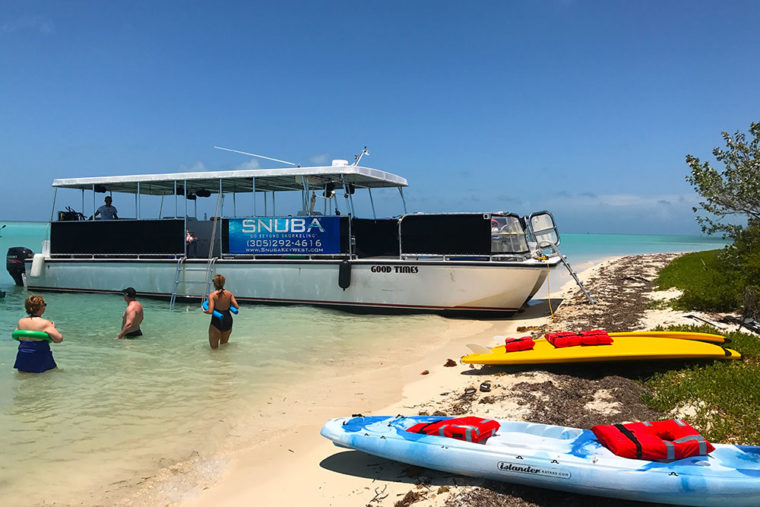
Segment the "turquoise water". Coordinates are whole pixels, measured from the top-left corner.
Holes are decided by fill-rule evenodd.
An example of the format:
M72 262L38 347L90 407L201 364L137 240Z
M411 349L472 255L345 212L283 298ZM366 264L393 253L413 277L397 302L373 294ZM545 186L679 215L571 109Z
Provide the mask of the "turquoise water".
M687 252L721 249L726 245L726 241L719 238L685 235L636 235L614 234L575 234L560 234L561 241L559 248L575 271L580 272L591 267L594 263L606 258L637 254L658 253ZM559 266L548 278L547 282L539 289L534 298L546 298L549 291L553 296L566 284L572 281L571 275L563 266Z
M307 307L244 306L236 318L230 345L218 351L211 351L207 342L208 316L200 312L197 304L181 304L170 310L166 301L142 300L145 309L144 338L115 341L125 304L121 296L46 293L47 316L64 335L64 343L52 345L59 368L40 375L18 373L12 368L18 343L8 337L23 313L23 301L30 293L15 285L4 269L0 279L0 289L8 293L0 301L0 346L0 489L6 505L20 505L86 503L87 493L103 486L150 475L157 469L187 458L190 451L210 456L230 434L222 428L209 432L209 425L232 414L249 412L288 385L323 376L337 376L344 366L357 367L357 356L387 357L409 345L410 336L420 343L433 342L456 325L451 320L429 315L403 316L363 316ZM697 237L565 234L561 248L577 266L611 255L667 251L689 251L718 248L724 243ZM5 222L8 226L0 232L0 252L11 246L26 246L36 251L46 232L46 224ZM45 488L38 488L39 477L62 477L66 480L45 481Z
M589 261L607 257L636 254L678 252L687 252L708 250L724 248L726 241L721 239L701 236L677 235L636 235L614 234L561 234L560 250L565 254L573 265L586 263Z

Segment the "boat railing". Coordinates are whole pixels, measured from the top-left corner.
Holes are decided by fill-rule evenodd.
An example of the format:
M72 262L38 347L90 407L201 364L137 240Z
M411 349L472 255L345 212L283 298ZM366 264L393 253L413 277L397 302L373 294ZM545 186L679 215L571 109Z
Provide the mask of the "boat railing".
M310 260L341 261L345 259L356 259L358 256L346 254L260 254L226 254L221 258L227 260L249 260L253 261L260 260L269 260L273 261L282 260Z
M282 259L332 260L377 258L407 260L522 262L537 255L537 241L558 243L558 235L551 216L545 212L522 218L513 213L490 213L417 214L385 219L366 219L347 216L281 217L256 217L249 219L195 220L178 218L153 220L59 221L51 223L51 257L78 259L175 259L185 256L198 259L210 256L225 259L251 260ZM193 243L186 243L187 233L192 230L197 237ZM221 226L219 235L211 234L214 222Z
M102 254L74 254L59 253L48 255L52 259L92 260L167 260L174 261L184 257L183 253L171 254L146 254L124 253ZM205 259L197 259L197 260L205 262Z

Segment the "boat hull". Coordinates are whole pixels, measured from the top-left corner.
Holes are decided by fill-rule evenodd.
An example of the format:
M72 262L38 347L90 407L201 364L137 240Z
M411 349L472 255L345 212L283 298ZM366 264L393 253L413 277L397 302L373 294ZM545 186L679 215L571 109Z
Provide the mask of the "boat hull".
M600 444L590 430L511 421L499 421L502 428L483 445L434 435L425 435L404 431L418 422L427 423L447 418L426 416L398 417L363 417L332 419L323 426L321 434L339 446L358 450L380 457L451 473L577 493L623 499L684 505L727 506L743 506L760 505L760 447L725 445L717 444L711 454L668 462L656 462L618 457Z
M494 314L508 314L516 311L537 292L546 278L548 270L546 263L514 263L483 261L407 261L395 259L354 260L350 264L350 284L344 289L339 286L340 260L295 259L222 259L216 261L214 272L223 274L227 280L227 286L239 300L259 303L324 305L364 311L410 311ZM170 297L174 291L178 261L173 259L166 260L41 258L39 253L33 261L27 262L27 286L32 290L80 292L116 292L131 285L143 296ZM176 288L177 298L199 298L206 290L206 260L190 260L182 263Z

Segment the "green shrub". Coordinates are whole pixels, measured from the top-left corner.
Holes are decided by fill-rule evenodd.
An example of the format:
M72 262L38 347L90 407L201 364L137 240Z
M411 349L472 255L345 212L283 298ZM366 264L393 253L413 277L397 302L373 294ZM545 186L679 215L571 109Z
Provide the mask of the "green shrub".
M719 250L713 250L686 254L674 260L667 266L661 270L655 282L658 289L678 288L683 292L682 296L672 303L677 309L708 311L734 311L740 305L742 292L738 289L737 278L735 271L726 269L722 257L723 252Z
M674 409L687 407L695 410L695 415L689 418L690 423L699 429L708 440L721 443L760 444L760 427L757 423L760 418L760 369L756 362L738 361L719 361L712 364L694 366L679 370L673 370L655 375L644 383L650 390L643 400L653 408L668 412Z
M760 418L760 340L755 336L739 332L731 332L726 335L728 347L736 350L742 354L742 360L720 361L696 365L655 374L642 381L649 391L644 397L644 401L653 408L666 412L685 407L695 411L695 416L687 418L707 439L716 442L760 445L760 426L757 422ZM714 328L705 325L669 327L668 330L717 333Z
M725 267L733 270L738 281L738 285L741 289L741 307L743 315L757 319L760 315L760 310L758 306L758 298L760 278L760 223L756 220L750 220L747 226L737 234L733 245L725 250L720 256L720 260Z
M674 287L680 289L684 294L671 305L678 309L725 312L741 311L743 315L756 318L760 313L757 302L760 289L760 222L751 219L746 227L738 229L734 237L734 243L721 250L698 252L686 254L676 259L660 271L655 283L658 288L663 289Z

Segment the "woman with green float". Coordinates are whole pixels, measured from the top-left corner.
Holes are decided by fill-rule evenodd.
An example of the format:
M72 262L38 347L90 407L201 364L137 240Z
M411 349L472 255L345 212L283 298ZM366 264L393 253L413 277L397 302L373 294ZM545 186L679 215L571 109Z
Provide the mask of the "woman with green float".
M40 373L57 367L50 350L49 341L59 343L63 341L62 335L56 328L54 323L41 317L47 307L43 297L34 295L27 298L25 302L25 308L28 316L20 319L12 336L20 342L14 368L21 372L27 372Z

